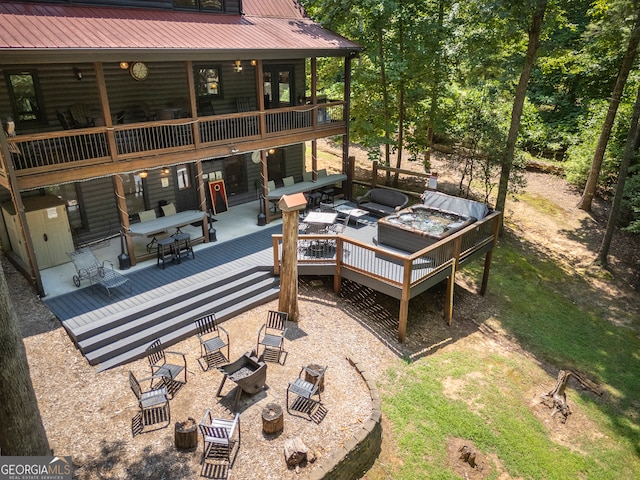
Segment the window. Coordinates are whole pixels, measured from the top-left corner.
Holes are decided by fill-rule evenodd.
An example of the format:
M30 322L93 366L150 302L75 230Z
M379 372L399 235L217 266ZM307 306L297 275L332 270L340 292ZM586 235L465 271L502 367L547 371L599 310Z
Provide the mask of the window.
M276 108L285 107L293 105L292 98L294 88L293 75L294 66L265 65L263 75L266 108Z
M122 176L127 208L127 210L130 215L142 211L146 210L144 195L144 184L143 180L138 173L132 174L123 174Z
M220 12L224 11L224 0L173 0L173 4L176 9L188 9L206 11L211 11Z
M44 114L42 97L40 91L38 77L36 71L23 71L19 72L9 72L5 74L14 114L14 119L18 124L25 123L44 123L45 116Z
M177 183L179 190L183 190L191 188L191 179L189 173L189 169L187 165L178 167L176 170L177 176Z
M220 75L220 66L194 66L194 79L196 96L200 99L208 97L221 97L222 93Z

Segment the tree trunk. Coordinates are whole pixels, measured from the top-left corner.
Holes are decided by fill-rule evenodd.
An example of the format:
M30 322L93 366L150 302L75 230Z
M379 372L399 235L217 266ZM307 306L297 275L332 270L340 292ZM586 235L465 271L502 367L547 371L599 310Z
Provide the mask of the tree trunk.
M390 166L390 131L389 110L388 87L386 72L385 61L383 38L383 28L379 28L378 31L380 65L380 72L382 89L383 103L384 132L385 144L385 152L384 161L386 166ZM390 177L390 173L387 169L387 184Z
M398 140L397 149L396 168L401 169L403 151L404 135L405 99L405 73L402 71L398 87ZM403 22L400 22L399 27L399 43L401 56L404 58L404 33ZM393 185L396 189L398 187L399 173L395 171L393 179Z
M509 180L515 152L515 147L518 136L518 132L529 79L539 45L541 29L547 4L547 0L537 0L533 14L532 21L528 34L529 40L523 68L516 90L515 95L511 118L511 123L508 135L505 153L503 157L502 166L496 205L496 210L504 212Z
M431 172L431 156L433 148L434 130L434 119L437 113L437 106L442 76L438 74L432 76L433 82L431 86L429 113L427 128L427 147L424 156L423 162L426 174ZM434 56L434 71L440 73L443 53L442 50L442 31L444 20L444 1L440 0L438 7L438 38L437 49Z
M623 58L622 62L612 94L609 106L594 155L587 181L581 198L577 207L590 213L597 185L598 179L602 165L605 152L617 112L620 101L627 79L635 58L640 37L640 15L638 15L635 22L634 29L630 37L626 53Z
M51 452L38 408L35 394L29 373L29 368L23 342L19 332L17 318L10 301L4 273L0 267L0 408L0 449L5 456L49 456Z
M596 258L596 263L606 267L608 263L607 259L609 250L613 235L618 223L618 218L622 202L623 195L629 167L634 156L640 133L639 125L640 111L640 89L639 87L633 111L632 121L629 130L625 150L620 165L616 188L610 212L604 237Z

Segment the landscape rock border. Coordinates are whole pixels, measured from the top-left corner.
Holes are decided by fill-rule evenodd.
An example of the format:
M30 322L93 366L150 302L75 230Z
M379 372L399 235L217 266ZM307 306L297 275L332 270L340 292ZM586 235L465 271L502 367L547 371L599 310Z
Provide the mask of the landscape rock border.
M381 421L382 417L380 396L373 377L367 371L363 363L354 361L351 357L346 357L348 361L358 372L368 388L371 399L371 413L369 418L355 435L330 456L323 460L313 472L308 476L306 480L340 479L358 479L371 468L381 451L382 439L382 428Z

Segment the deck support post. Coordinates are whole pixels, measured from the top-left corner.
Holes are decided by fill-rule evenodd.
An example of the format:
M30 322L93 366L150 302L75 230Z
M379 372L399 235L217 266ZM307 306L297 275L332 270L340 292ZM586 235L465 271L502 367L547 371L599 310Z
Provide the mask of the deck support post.
M446 322L447 320L448 326L452 324L453 303L454 297L455 275L455 264L452 263L451 268L450 276L448 278L447 283L446 296L444 310L444 315Z

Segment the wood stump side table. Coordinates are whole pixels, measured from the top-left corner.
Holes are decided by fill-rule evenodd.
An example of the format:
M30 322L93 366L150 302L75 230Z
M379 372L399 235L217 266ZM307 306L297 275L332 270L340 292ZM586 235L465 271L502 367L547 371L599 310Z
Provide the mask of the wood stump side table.
M267 434L273 434L281 432L284 427L283 409L280 405L273 403L268 403L262 411L263 432Z
M176 422L174 435L175 445L178 450L196 450L198 443L198 425L194 418L189 417L185 422Z
M309 370L305 370L305 380L314 385L317 380L317 376L312 374ZM322 366L315 364L311 364L306 367L309 369L322 374L324 369ZM318 386L318 392L324 392L324 385L325 379L324 375L323 375Z

